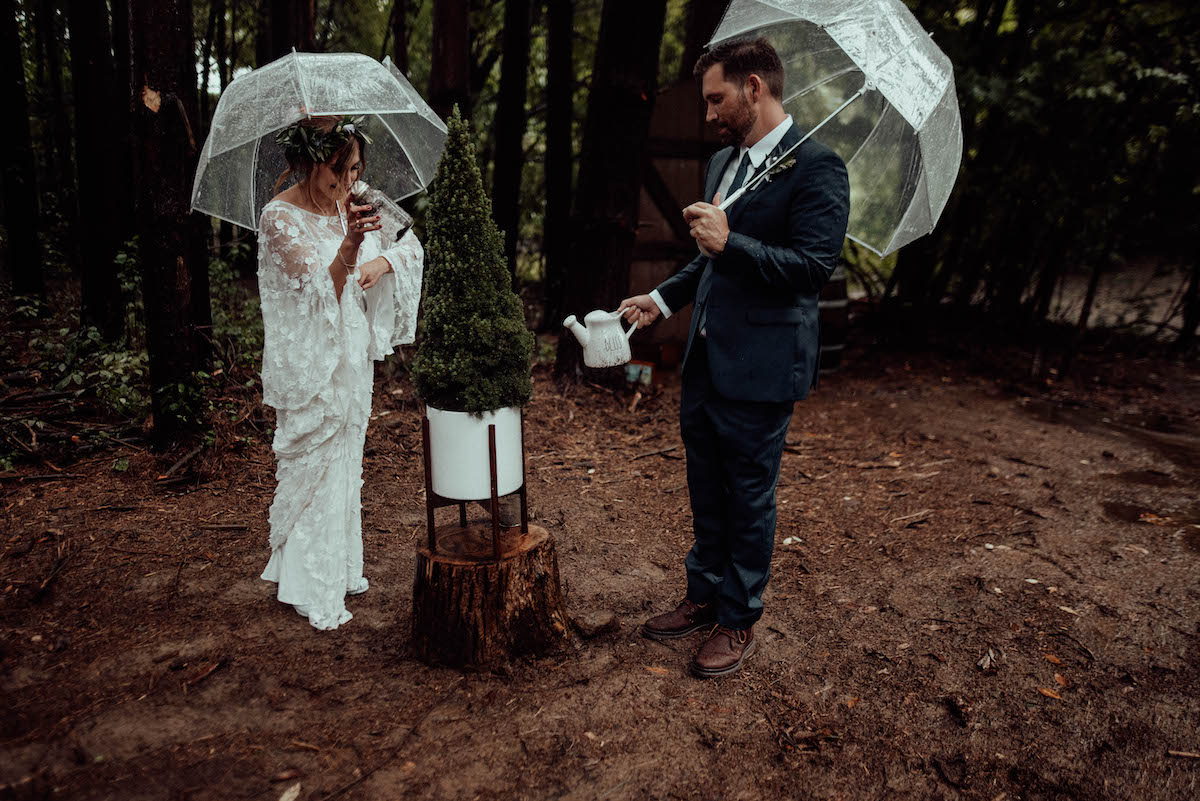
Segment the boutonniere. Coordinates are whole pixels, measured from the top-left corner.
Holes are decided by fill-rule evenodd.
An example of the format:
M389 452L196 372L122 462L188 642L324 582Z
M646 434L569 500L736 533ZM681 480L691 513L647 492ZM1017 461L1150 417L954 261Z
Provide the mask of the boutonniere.
M781 159L770 165L760 181L763 183L768 183L776 176L796 165L796 158L792 157L785 159Z

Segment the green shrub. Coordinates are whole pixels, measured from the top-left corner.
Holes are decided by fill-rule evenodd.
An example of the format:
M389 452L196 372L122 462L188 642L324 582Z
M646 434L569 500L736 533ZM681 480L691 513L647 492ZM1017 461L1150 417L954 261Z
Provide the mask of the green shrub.
M531 396L531 362L534 338L526 325L519 297L512 290L512 278L504 255L503 238L492 217L490 201L484 189L468 127L456 108L449 121L447 142L432 186L428 213L421 341L411 372L416 391L426 404L443 410L479 413L527 403Z

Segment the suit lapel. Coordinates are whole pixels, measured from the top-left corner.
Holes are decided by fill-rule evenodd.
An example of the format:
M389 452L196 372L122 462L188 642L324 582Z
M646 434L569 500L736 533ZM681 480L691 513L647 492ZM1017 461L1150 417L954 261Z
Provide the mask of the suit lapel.
M780 141L772 150L764 161L745 182L747 184L762 172L775 164L780 156L799 141L801 137L798 127L793 122ZM764 185L760 184L756 189L743 195L728 212L727 216L731 226L739 220L746 207L750 205L757 193L763 190Z
M707 177L706 185L704 189L704 200L711 203L722 177L728 168L730 161L736 153L736 149L732 147L725 149L729 152L722 158L717 159L721 165L719 170L711 171Z

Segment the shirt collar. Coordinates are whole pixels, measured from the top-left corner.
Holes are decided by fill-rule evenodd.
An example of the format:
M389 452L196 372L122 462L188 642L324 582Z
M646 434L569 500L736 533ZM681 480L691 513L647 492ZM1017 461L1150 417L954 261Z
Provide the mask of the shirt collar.
M768 155L774 150L791 126L793 121L791 116L787 115L781 123L765 135L756 143L748 149L744 147L740 150L739 161L749 151L751 165L756 169L761 166Z

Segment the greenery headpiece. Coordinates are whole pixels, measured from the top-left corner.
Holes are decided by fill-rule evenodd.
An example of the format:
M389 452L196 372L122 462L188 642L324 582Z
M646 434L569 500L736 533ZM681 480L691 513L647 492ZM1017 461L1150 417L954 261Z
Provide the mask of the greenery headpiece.
M275 138L276 143L283 146L286 158L295 159L306 157L314 163L325 163L352 137L356 137L364 144L372 144L372 140L363 128L364 117L342 116L334 127L326 131L298 122L281 130Z

